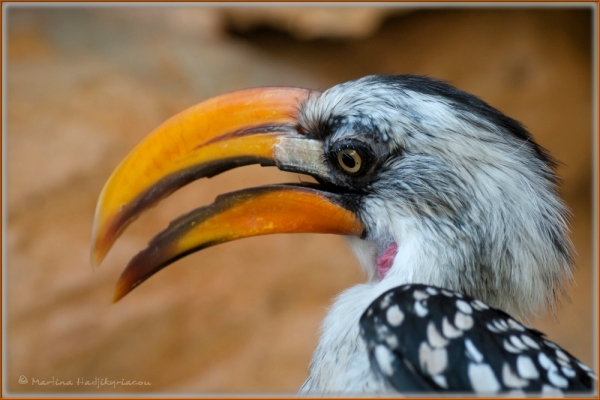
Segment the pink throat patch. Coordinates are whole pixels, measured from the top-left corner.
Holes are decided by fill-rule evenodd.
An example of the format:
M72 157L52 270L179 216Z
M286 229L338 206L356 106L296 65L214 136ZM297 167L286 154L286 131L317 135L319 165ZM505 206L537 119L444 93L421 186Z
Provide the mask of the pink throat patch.
M394 242L389 246L381 256L377 258L377 272L380 281L384 278L391 268L393 264L393 262L398 250L398 245Z

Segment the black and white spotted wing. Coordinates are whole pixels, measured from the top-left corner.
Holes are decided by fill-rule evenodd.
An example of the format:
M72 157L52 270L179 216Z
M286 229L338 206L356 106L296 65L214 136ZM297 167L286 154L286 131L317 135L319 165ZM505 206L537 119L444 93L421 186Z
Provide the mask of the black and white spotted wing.
M597 378L590 369L557 345L545 339L542 333L521 324L502 311L490 307L480 301L453 291L431 286L414 284L397 287L385 293L371 304L360 319L361 334L367 345L372 366L395 388L401 392L444 391L487 393L512 392L519 394L534 392L551 395L566 392L591 392Z

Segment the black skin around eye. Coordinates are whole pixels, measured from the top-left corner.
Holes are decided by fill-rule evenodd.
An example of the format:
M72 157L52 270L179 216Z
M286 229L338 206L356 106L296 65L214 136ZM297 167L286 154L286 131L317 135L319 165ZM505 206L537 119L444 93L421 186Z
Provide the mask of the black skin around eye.
M359 192L367 188L370 181L376 176L375 172L377 165L377 159L374 151L369 144L355 139L344 139L337 142L329 143L327 153L327 160L332 170L332 174L330 182L339 187Z

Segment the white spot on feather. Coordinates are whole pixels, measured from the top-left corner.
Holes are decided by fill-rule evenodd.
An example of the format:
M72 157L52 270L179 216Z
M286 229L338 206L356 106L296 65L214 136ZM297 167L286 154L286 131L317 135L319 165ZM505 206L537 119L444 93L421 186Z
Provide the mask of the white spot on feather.
M567 379L562 376L557 370L550 370L548 373L548 379L553 386L560 388L566 388L568 387L568 383Z
M394 293L388 293L380 303L380 307L383 309L387 308L390 304L391 302L391 298L393 294Z
M423 305L421 301L416 301L414 305L415 310L416 314L420 317L425 317L428 313L428 309Z
M525 387L529 384L528 380L522 379L517 376L513 371L507 362L504 361L502 371L502 379L504 383L507 387L518 389Z
M436 328L434 322L430 321L427 327L427 337L430 345L436 348L444 347L448 345L449 341L442 336Z
M558 365L559 364L562 366L570 366L570 363L562 359L559 358L555 361L558 361Z
M568 363L569 361L569 360L568 356L564 353L565 352L559 349L556 349L556 354L559 360L560 362L560 360L564 361Z
M489 309L489 306L480 300L476 299L472 301L471 304L476 310L481 311L488 309Z
M456 329L453 325L449 323L447 317L444 317L442 323L442 332L444 336L451 339L460 337L464 333L460 330Z
M438 295L439 293L439 292L436 288L432 287L427 287L425 291L431 295Z
M540 349L540 347L538 343L533 339L527 335L523 334L521 336L522 341L528 346L531 348L538 350Z
M386 316L387 320L389 324L396 327L398 326L403 322L404 318L404 313L402 312L397 304L396 304L387 309Z
M527 379L535 379L539 378L539 372L535 365L529 356L521 355L517 357L517 371L520 377Z
M473 327L474 322L473 318L470 316L458 311L455 316L454 323L455 326L460 329L464 331L468 330Z
M374 352L375 358L382 373L388 376L392 376L394 371L392 364L394 357L387 347L381 345L377 345Z
M520 324L516 321L511 318L509 319L508 320L508 325L513 329L520 331L524 331L525 328Z
M572 378L576 376L576 372L570 367L567 366L563 366L562 365L561 370L566 377Z
M487 364L478 364L470 363L467 371L470 383L476 393L494 393L499 391L501 387L491 367Z
M398 340L396 336L392 334L390 334L385 337L386 344L387 343L389 347L389 348L393 350L398 348Z
M509 326L507 321L502 319L499 319L494 321L497 323L497 326L500 326L501 329L505 331L509 330Z
M528 346L525 345L517 336L513 335L512 334L509 338L510 341L512 345L521 350L528 350Z
M494 333L501 333L501 331L499 330L490 323L488 322L486 325L487 329Z
M481 352L475 346L470 339L466 339L465 342L466 353L469 358L478 363L481 363L483 360L483 356Z
M501 324L500 320L496 319L492 321L493 326L499 331L501 332L505 332L506 331L506 327L502 324Z
M505 350L512 353L517 354L521 353L522 351L514 346L509 342L505 339L503 341L503 346Z
M447 385L446 377L443 375L436 375L432 377L433 381L441 387L444 388L448 388L448 383Z
M419 362L422 370L427 373L431 375L436 375L442 373L446 369L448 360L447 357L447 352L445 348L436 349L432 349L426 342L422 342L419 348Z
M419 301L421 300L425 300L429 298L429 294L426 293L422 291L416 290L413 293L413 295L414 299Z
M538 361L543 368L549 371L558 369L557 368L557 367L552 361L545 353L541 352L538 355Z
M456 303L457 308L461 311L466 314L470 314L473 312L472 308L466 301L462 300L457 300Z

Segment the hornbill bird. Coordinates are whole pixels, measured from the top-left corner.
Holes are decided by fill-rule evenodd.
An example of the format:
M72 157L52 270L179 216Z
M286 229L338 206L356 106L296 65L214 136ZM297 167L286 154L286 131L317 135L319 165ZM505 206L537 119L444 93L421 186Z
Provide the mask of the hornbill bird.
M279 233L306 232L344 234L368 276L368 281L339 294L322 325L322 334L301 393L477 392L523 394L530 392L554 395L566 392L590 392L597 378L589 368L535 330L508 315L523 317L550 306L563 296L571 278L572 246L566 234L568 211L558 196L554 161L522 125L477 98L436 79L413 75L393 76L370 76L340 84L323 92L291 87L271 87L242 90L206 100L167 120L138 145L113 172L99 197L93 231L92 264L97 267L121 232L143 212L179 188L199 178L213 176L233 168L256 163L314 177L318 183L266 185L221 195L212 203L177 218L130 261L120 277L114 297L115 302L159 270L190 253L221 243L250 236Z

